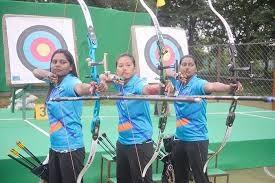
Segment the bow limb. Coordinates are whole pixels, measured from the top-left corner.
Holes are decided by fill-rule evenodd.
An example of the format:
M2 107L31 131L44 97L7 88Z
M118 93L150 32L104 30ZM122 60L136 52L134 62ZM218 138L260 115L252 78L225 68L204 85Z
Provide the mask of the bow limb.
M153 12L147 5L144 1L145 0L139 0L141 4L146 10L149 14L153 22L155 28L158 41L158 45L160 50L161 50L162 53L164 53L164 43L162 34L160 30L160 26L156 16Z
M95 156L99 130L100 122L99 116L100 106L100 101L96 99L93 114L93 118L91 124L92 134L93 132L92 138L92 142L89 155L87 161L85 165L78 176L77 181L77 183L80 183L84 175L93 162ZM88 59L89 63L95 62L95 51L97 47L97 42L93 24L89 10L87 6L83 0L77 0L80 6L84 16L86 22L87 30L87 34L89 50L89 57ZM98 74L97 73L96 66L89 65L93 67L91 67L90 76L93 82L94 81L99 82Z
M208 3L210 8L213 12L213 13L217 15L218 17L222 22L226 30L227 35L228 37L230 52L230 58L231 60L229 66L229 70L232 74L232 78L235 83L237 82L236 60L237 54L237 49L236 49L233 35L229 25L225 19L224 20L223 16L216 11L213 6L211 0L208 0ZM225 146L229 139L231 135L233 123L235 119L235 110L237 106L237 101L238 100L234 99L231 104L228 115L226 121L226 126L227 126L225 134L222 142L214 154L211 155L207 160L203 168L203 171L206 172L209 161L215 157ZM234 90L232 94L233 96L235 95L235 91Z
M229 45L230 49L230 53L231 61L229 70L233 73L234 74L232 74L236 82L237 76L237 72L235 71L236 65L236 61L235 61L237 57L237 49L236 49L233 35L229 25L222 15L217 12L214 8L211 0L208 0L208 3L210 8L216 16L220 19L224 26L225 27L228 38Z
M93 27L93 24L90 13L89 14L89 10L86 4L83 0L77 0L82 10L86 23L88 29L90 28L88 27Z
M158 50L159 48L159 61L160 77L160 81L164 87L164 85L165 85L165 77L163 63L162 59L166 51L165 50L164 42L162 34L160 30L160 26L158 21L157 18L153 12L147 5L144 1L145 0L139 0L141 4L146 10L149 14L153 22L156 31ZM144 168L142 175L143 179L145 176L147 171L152 164L158 156L160 152L162 141L164 137L164 135L163 133L166 125L167 119L168 105L167 101L163 101L162 105L161 114L159 121L159 135L157 143L156 148L153 155L149 161ZM161 95L164 95L164 88L163 86L161 89Z
M231 30L229 25L222 15L215 10L212 4L212 1L210 0L208 0L208 3L210 8L215 15L217 15L217 16L222 22L226 30L229 41L229 43L234 44L234 38Z

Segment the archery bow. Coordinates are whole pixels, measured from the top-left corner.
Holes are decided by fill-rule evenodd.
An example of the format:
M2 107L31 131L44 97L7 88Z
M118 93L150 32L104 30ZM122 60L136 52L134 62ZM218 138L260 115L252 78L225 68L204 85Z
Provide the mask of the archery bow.
M97 72L96 65L98 64L92 64L95 63L95 51L97 47L97 41L96 36L94 30L94 28L90 13L88 8L84 1L85 0L77 0L80 5L82 11L85 18L86 23L87 27L87 35L89 50L89 58L87 59L89 66L91 66L90 74L90 78L94 81L98 83L99 83L99 78ZM101 101L97 100L95 102L93 114L93 118L91 124L92 138L92 142L89 155L86 163L84 167L79 174L77 179L77 183L80 183L84 175L93 162L96 150L97 141L98 141L100 122L99 114L100 108L100 102ZM104 59L106 62L106 56L105 54Z
M155 15L152 10L148 7L144 1L145 0L139 0L141 4L146 10L149 14L153 22L156 32L157 39L157 43L159 54L159 66L160 74L161 90L160 94L164 96L165 83L166 79L164 71L163 61L163 57L165 53L166 53L162 34L160 30L160 26L156 16ZM168 102L163 100L162 105L161 112L159 122L159 135L158 140L156 144L156 148L152 157L148 163L146 165L142 173L142 177L144 178L148 169L152 164L157 157L160 152L161 144L164 137L163 131L164 132L167 120L168 106Z
M230 55L230 59L229 70L232 74L232 77L233 83L237 83L237 70L239 70L236 66L237 50L234 42L234 38L231 30L229 25L225 19L216 11L212 5L212 4L211 0L208 0L208 3L210 8L214 14L218 16L218 17L222 22L226 30L228 38L229 43ZM231 134L232 130L233 123L235 119L235 112L237 105L237 99L233 99L229 109L229 112L226 121L226 131L222 142L217 150L213 155L209 157L205 164L203 168L203 171L206 172L207 167L210 160L218 154L225 146ZM231 92L234 97L235 94L235 90Z

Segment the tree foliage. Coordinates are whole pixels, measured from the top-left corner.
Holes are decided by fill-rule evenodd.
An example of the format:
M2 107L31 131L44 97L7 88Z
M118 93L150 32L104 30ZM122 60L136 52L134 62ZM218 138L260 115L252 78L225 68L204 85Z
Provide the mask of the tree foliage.
M177 27L181 27L187 30L189 45L198 44L226 43L227 37L224 27L218 18L210 9L206 0L166 0L166 5L156 10L156 0L147 0L146 3L157 13L161 26ZM275 38L275 17L274 0L213 0L212 3L215 8L229 23L237 43L260 42L268 42ZM88 5L127 11L145 11L138 2L138 0L85 0ZM21 0L23 1L46 2L69 3L77 4L77 0Z
M215 8L229 23L237 43L256 42L270 41L274 36L274 29L275 11L272 7L272 0L233 0L229 1L225 0L220 0L211 2ZM188 31L189 45L193 45L194 42L207 43L207 44L218 43L224 43L227 38L223 24L210 9L206 1L200 0L170 0L167 5L160 10L159 16L162 25L169 26L178 26L182 27Z

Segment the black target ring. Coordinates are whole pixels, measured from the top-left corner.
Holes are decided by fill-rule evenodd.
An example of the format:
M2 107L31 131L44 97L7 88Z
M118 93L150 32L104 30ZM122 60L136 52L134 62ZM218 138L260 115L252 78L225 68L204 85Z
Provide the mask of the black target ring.
M62 35L58 32L52 28L44 25L36 25L28 28L21 33L17 41L16 49L17 51L18 57L21 62L27 69L31 71L36 68L45 69L49 70L50 64L50 59L51 55L56 49L60 49L61 48L66 49L68 48L66 43ZM47 48L51 50L49 51L48 49L45 55L39 55L39 49L34 47L38 45L43 45ZM34 42L38 42L39 43L34 43Z

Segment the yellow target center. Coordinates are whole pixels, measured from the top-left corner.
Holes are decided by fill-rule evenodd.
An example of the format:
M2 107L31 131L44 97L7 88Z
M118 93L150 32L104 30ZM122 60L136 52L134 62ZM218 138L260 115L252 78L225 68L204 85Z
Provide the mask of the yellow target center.
M171 57L170 50L169 50L164 54L163 59L163 61L169 61Z
M48 56L50 52L50 47L46 44L42 43L38 45L37 48L37 52L42 56Z

